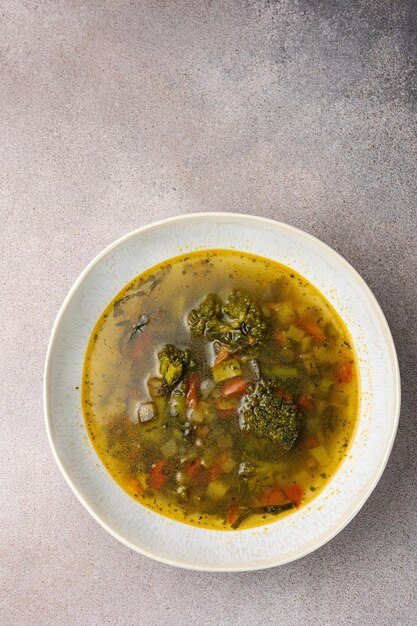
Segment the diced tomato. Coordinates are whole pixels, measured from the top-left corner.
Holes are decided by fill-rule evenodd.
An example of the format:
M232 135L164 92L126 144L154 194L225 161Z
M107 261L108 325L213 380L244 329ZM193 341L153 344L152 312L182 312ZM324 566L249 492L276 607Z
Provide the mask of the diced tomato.
M217 463L220 465L230 460L232 455L230 451L228 450L224 450L217 458Z
M216 464L211 467L208 471L210 478L211 481L217 480L224 473L222 469L219 465Z
M197 460L192 461L189 465L184 468L184 471L188 476L193 477L197 474L202 467L202 463L199 459L195 459Z
M240 513L240 508L238 504L232 504L229 508L226 515L226 522L228 525L232 525L238 518Z
M284 400L284 401L288 402L292 402L293 400L293 396L281 390L276 390L275 394Z
M284 330L279 330L274 333L274 338L279 345L282 346L286 341L286 334Z
M222 390L222 394L227 397L232 396L239 395L243 395L247 388L249 384L247 380L240 376L238 376L231 379L225 383Z
M199 382L197 374L191 374L188 384L188 389L186 397L186 402L187 408L193 409L197 407L198 401L198 386Z
M284 504L288 501L283 492L276 486L274 486L264 493L259 499L259 503L263 506L276 506Z
M229 357L231 353L230 352L227 348L223 347L222 347L220 351L217 355L214 362L213 366L219 365L221 363Z
M302 444L302 447L307 450L318 446L320 445L320 442L318 438L316 437L310 437L306 439L305 439Z
M311 398L303 395L298 398L298 405L303 409L307 409L311 406L312 402Z
M150 489L160 489L165 483L167 478L165 472L166 466L168 462L167 459L162 459L152 466L149 473L149 478L148 482Z
M346 362L339 365L336 372L336 376L337 380L341 383L348 383L352 380L353 374L353 369L352 362Z
M323 331L319 325L317 321L309 317L298 320L297 324L300 328L313 337L314 340L318 343L323 343L325 336Z
M232 407L234 408L223 409L219 409L220 413L220 416L223 418L227 418L232 417L236 415L236 407Z
M287 487L284 491L286 495L295 505L298 508L302 500L304 493L303 489L300 485L294 484L296 485L291 485Z

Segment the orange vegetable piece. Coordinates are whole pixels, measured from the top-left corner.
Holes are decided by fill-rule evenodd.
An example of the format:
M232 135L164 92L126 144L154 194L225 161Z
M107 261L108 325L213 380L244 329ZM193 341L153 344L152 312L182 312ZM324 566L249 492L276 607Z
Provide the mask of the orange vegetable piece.
M274 333L274 338L278 344L282 346L285 343L286 339L286 335L284 330L279 330Z
M189 380L187 393L186 398L186 402L187 408L193 409L197 407L198 401L198 377L196 374L192 374Z
M240 508L238 504L232 504L229 508L226 515L226 522L228 525L232 525L238 518L240 513Z
M232 379L225 384L222 390L223 395L229 397L227 396L241 395L245 392L249 384L247 380L240 376L239 376Z
M152 466L149 473L149 479L148 483L150 488L156 490L161 488L165 483L167 478L165 472L166 466L168 462L166 459L162 459Z
M220 351L217 355L216 357L213 365L215 366L221 363L227 359L230 355L230 351L226 348L222 347Z
M301 408L306 409L307 409L311 406L312 402L311 398L303 395L298 398L298 404Z
M294 484L296 485L291 485L284 489L285 494L295 505L298 508L302 500L304 493L303 489L300 485Z
M318 446L320 443L319 439L316 437L311 437L303 441L302 445L304 449L310 449Z
M323 343L325 336L323 331L317 322L313 318L307 317L299 320L297 324L299 327L307 333L310 334L317 343Z
M288 501L284 494L277 486L273 486L267 491L259 499L259 503L263 506L276 506L284 504Z
M276 390L276 395L283 399L284 401L288 402L292 402L293 400L293 396L280 390Z
M228 450L224 450L217 458L217 462L220 466L221 465L224 463L225 463L231 459L231 452Z
M200 469L201 469L202 465L201 461L199 459L195 459L197 460L192 461L189 465L184 468L184 471L188 476L193 477L197 474Z
M353 369L352 362L346 362L341 364L340 364L337 369L336 376L337 380L341 383L348 383L352 380L353 374Z
M215 464L208 471L210 478L211 481L217 480L224 473L222 469L219 465Z

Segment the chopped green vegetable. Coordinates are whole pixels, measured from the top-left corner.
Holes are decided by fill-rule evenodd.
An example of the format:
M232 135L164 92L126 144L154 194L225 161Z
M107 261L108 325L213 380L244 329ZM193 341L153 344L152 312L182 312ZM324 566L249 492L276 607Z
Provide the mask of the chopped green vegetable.
M228 346L234 350L256 344L264 338L267 327L261 308L256 305L247 294L237 290L233 290L229 294L225 305L215 294L210 294L197 308L192 310L188 316L188 324L193 334L197 336L203 336L209 341L217 341Z
M291 324L286 333L287 338L288 338L296 342L300 342L303 338L305 334L303 330L300 329L293 325L292 326Z
M182 350L171 344L168 344L157 354L160 362L160 372L167 386L170 388L184 377L188 371L193 371L196 367L196 363L190 351L191 350Z
M291 502L280 505L260 507L248 509L242 513L239 517L230 527L235 530L242 524L242 522L246 519L253 515L266 515L268 514L273 516L294 508L294 502Z
M198 336L204 336L207 323L213 319L216 319L222 315L222 305L219 297L214 294L209 294L201 304L195 309L191 310L188 316L188 324L192 333Z
M243 405L240 410L240 415L241 419L240 424L242 430L251 432L257 436L267 438L287 450L291 449L298 436L298 424L299 420L297 407L294 403L285 401L277 395L277 389L275 385L272 381L260 382L253 393L244 397L243 401Z
M275 365L270 368L270 375L276 378L283 379L294 378L298 378L300 374L296 367L287 366Z

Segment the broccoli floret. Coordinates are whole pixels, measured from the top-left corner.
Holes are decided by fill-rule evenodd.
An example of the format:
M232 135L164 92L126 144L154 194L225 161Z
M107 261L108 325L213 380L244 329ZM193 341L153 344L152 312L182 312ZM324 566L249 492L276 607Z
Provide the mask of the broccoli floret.
M188 316L188 323L192 333L198 336L203 336L205 332L207 323L217 320L222 314L222 305L220 300L216 294L209 294L203 302L195 309L190 312Z
M232 321L232 326L236 327L237 324L244 335L250 336L257 341L261 341L265 335L266 325L263 315L259 307L252 301L248 295L238 290L232 290L229 295L227 302L223 308L224 312Z
M267 381L265 382L260 382L253 393L244 397L240 413L240 425L242 430L250 432L257 436L264 438L268 438L271 442L277 443L286 450L291 449L297 438L299 425L297 406L291 402L285 401L276 394L276 387L273 381Z
M164 380L164 383L170 388L184 377L188 371L194 370L196 366L196 363L189 349L182 350L171 344L168 344L157 354L160 362L160 373Z
M230 347L235 350L255 344L263 339L266 329L266 323L258 306L248 296L240 291L233 290L229 295L225 305L217 295L211 294L200 304L198 308L191 311L188 317L188 323L191 330L196 336L203 336L209 341L217 341Z

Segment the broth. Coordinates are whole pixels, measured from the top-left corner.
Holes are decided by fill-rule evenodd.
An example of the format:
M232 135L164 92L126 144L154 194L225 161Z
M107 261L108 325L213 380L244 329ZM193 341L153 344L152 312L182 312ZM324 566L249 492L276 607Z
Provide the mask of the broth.
M331 479L346 456L358 418L358 375L351 338L340 317L322 294L302 276L285 266L252 254L228 250L204 250L180 256L148 270L129 283L107 307L97 322L86 351L82 385L83 414L92 444L111 476L124 490L148 508L176 520L208 528L223 530L252 527L281 518L309 502Z

